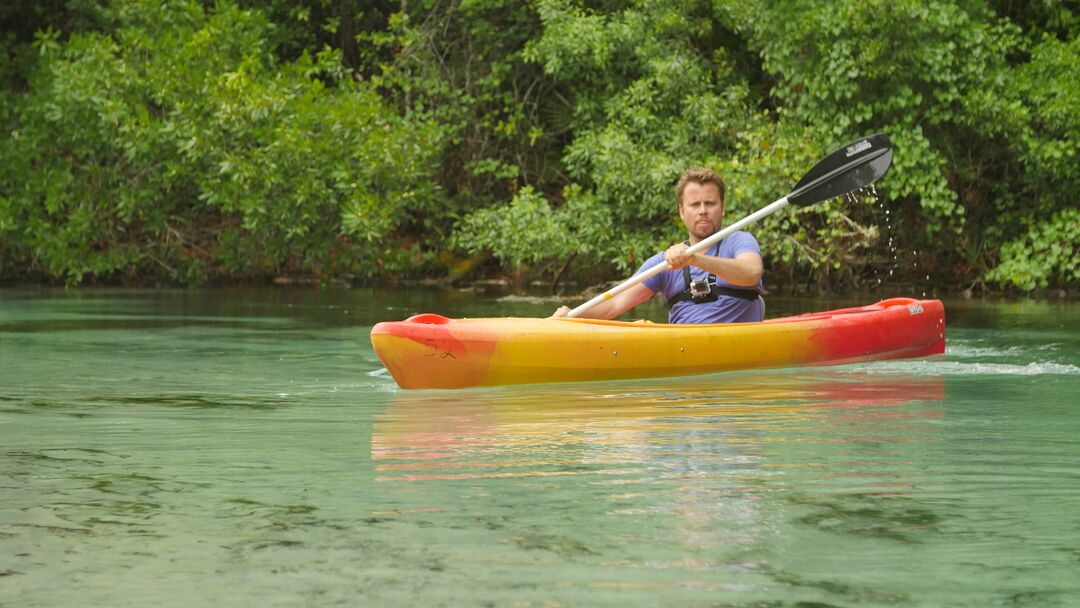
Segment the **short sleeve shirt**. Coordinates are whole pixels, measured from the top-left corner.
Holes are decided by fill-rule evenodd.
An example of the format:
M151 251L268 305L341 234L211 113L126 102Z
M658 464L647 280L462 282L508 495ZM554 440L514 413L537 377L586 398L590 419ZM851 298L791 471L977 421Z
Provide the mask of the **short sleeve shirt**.
M701 324L762 321L764 317L764 301L760 297L753 301L731 296L721 295L715 302L697 303L690 301L680 301L669 309L669 323ZM745 251L760 254L760 248L755 238L749 232L739 231L726 237L707 251L707 255L723 258L733 259ZM643 285L669 299L686 289L684 273L681 269L662 272L645 280ZM721 287L756 291L760 294L764 292L763 284L760 280L756 286L737 286L716 276L716 284ZM637 272L642 272L664 261L664 252L660 252L644 262ZM690 265L691 281L704 280L709 276L708 272Z

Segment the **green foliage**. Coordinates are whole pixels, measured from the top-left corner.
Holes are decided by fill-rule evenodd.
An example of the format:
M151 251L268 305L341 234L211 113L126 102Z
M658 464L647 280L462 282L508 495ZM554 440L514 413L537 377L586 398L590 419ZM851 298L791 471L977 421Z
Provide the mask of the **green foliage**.
M724 47L716 46L708 53L699 52L699 45L711 45L715 36L707 3L692 1L663 3L639 2L605 14L561 0L544 0L537 5L544 28L542 36L525 47L525 58L538 65L566 91L567 109L577 126L561 158L572 181L556 202L563 226L575 237L562 240L566 249L550 252L565 257L577 253L613 263L623 273L650 256L660 244L681 238L672 219L676 208L672 187L680 172L692 164L706 164L735 149L738 132L760 120L747 103L747 85L734 75Z
M1028 291L1038 288L1071 285L1080 283L1080 219L1080 211L1074 208L1061 210L1046 221L1040 222L1031 227L1025 235L1004 245L1001 251L1001 263L986 276L990 280Z
M1035 199L1042 210L1075 204L1076 193L1080 191L1080 89L1076 76L1080 71L1080 37L1065 43L1047 35L1032 51L1031 61L1014 70L1012 83L1030 115L1029 128L1015 144L1020 150L1020 158L1026 167L1024 184L1027 188L1026 194Z
M343 64L350 69L359 68L362 50L358 38L370 31L384 29L391 14L400 7L402 3L385 0L236 0L239 6L258 10L265 14L274 24L268 35L277 56L284 61L293 61L314 50L330 47L340 51Z
M471 253L490 252L498 259L516 270L524 263L536 262L560 256L572 245L565 224L565 216L555 214L545 199L530 187L524 187L506 208L490 207L477 211L464 221L456 237L458 245Z
M502 204L524 183L549 181L558 170L556 150L542 125L542 115L548 111L552 84L544 80L539 69L521 60L524 44L539 31L538 15L522 2L510 0L422 0L401 5L403 11L391 14L386 28L360 34L362 71L381 92L409 115L435 120L447 130L451 153L443 157L437 179L451 196L447 201L452 217L473 208Z
M880 1L853 0L825 3L796 0L778 4L740 4L755 48L759 48L768 70L780 77L773 92L788 110L784 118L813 126L820 136L836 145L868 131L884 131L894 139L898 152L895 166L885 186L891 197L916 199L927 216L925 227L931 236L944 229L957 233L963 229L966 210L958 194L972 187L972 180L993 160L983 150L988 139L1017 133L1026 116L1001 84L1006 56L1018 43L1016 28L995 18L978 4L920 0Z
M1022 196L1029 202L1005 217L1027 228L1026 232L1005 243L1000 250L1000 263L986 276L988 280L1027 291L1038 288L1074 286L1080 283L1080 213L1076 209L1076 196L1080 189L1080 109L1080 85L1075 77L1080 71L1080 38L1065 42L1047 34L1032 50L1031 60L1013 72L1013 84L1031 115L1029 127L1014 144L1024 165Z
M632 3L609 10L589 9L565 0L544 0L538 4L544 34L525 48L525 55L565 88L577 128L561 159L572 181L570 187L551 199L560 226L571 234L563 251L545 247L551 256L581 254L613 264L616 270L625 274L658 249L685 236L675 216L674 181L683 170L696 164L717 168L728 180L726 215L733 221L780 197L833 142L785 112L777 116L756 109L748 76L757 76L751 52L736 37L745 17L732 6L689 0ZM876 237L876 229L860 225L843 213L791 209L754 227L774 269L813 267L851 258Z
M731 222L782 196L814 161L841 144L868 133L886 132L897 148L893 168L879 186L882 198L784 210L751 228L763 246L769 286L816 281L821 288L858 286L887 269L902 275L1021 289L1076 287L1076 193L1080 191L1080 80L1080 15L1067 0L835 0L590 0L230 0L13 1L0 8L0 262L0 278L205 282L300 273L331 279L388 279L471 268L531 278L559 273L569 259L579 279L596 280L627 274L652 253L685 236L675 214L674 181L690 165L712 166L727 180L726 215ZM920 252L918 269L900 266L895 247ZM454 262L450 249L473 256L464 267Z
M826 3L795 0L781 3L733 3L729 8L748 32L752 47L761 53L766 70L778 76L772 92L785 110L779 119L805 125L815 140L838 144L864 132L883 131L889 134L897 150L892 171L880 186L887 198L900 201L907 213L897 219L906 246L925 251L930 265L941 274L963 277L992 267L1001 239L1015 238L1022 219L1033 215L1042 217L1066 204L1077 190L1076 135L1077 100L1075 40L1067 43L1049 35L1034 49L1030 63L1011 63L1027 48L1023 33L1032 38L1040 24L1059 33L1076 30L1072 13L1058 2L1047 1L1030 12L1011 6L1002 13L1017 19L1023 29L979 2L852 0ZM844 258L842 247L826 247L830 259Z
M387 109L372 89L348 79L334 50L279 66L266 42L269 24L260 13L223 3L207 13L198 2L151 3L134 0L113 4L114 18L123 25L112 35L76 34L62 44L47 31L35 43L42 58L31 79L32 90L4 120L12 139L0 149L0 189L6 193L0 211L5 259L29 258L32 268L75 284L87 277L159 277L168 281L202 281L219 276L265 276L285 272L370 275L385 270L377 264L394 229L414 213L433 207L438 201L426 167L439 146L440 132L430 122L406 120Z

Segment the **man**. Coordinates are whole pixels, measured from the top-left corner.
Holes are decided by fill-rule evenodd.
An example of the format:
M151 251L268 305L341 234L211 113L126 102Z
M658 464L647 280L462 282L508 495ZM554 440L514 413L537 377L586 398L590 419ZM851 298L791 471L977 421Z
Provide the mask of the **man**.
M638 273L666 261L672 268L642 282L587 310L582 316L590 318L611 319L647 300L660 291L669 303L669 323L717 323L762 321L764 316L763 286L762 282L763 266L757 241L750 233L741 231L733 233L705 251L687 257L686 249L721 230L724 211L724 183L720 176L710 169L694 168L685 172L677 182L676 191L680 217L688 229L688 241L674 245L650 258L638 269ZM552 316L558 317L566 316L570 308L562 305Z

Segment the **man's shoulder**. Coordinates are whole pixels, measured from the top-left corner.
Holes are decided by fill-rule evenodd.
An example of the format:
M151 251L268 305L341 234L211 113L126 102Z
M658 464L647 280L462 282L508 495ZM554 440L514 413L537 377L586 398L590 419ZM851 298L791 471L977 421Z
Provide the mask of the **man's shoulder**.
M670 297L672 290L675 289L675 274L677 274L681 282L681 271L674 271L669 269L658 273L644 280L642 284L655 292L663 293L666 297ZM660 251L646 260L639 268L635 274L639 274L657 265L665 262L665 251Z
M733 233L724 239L725 243L733 254L741 253L745 251L752 251L760 254L760 248L756 239L749 231L738 231Z

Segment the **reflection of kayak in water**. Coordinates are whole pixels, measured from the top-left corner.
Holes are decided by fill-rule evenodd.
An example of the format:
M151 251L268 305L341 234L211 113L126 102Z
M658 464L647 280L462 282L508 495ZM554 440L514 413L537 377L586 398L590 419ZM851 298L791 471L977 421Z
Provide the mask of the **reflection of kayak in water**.
M432 314L417 315L405 321L377 323L370 334L374 350L397 383L404 388L449 388L549 382L589 381L676 376L733 370L832 364L922 356L944 353L945 313L940 301L897 298L866 306L774 319L759 323L711 325L678 325L562 318L558 319L505 318L451 319Z
M746 450L757 444L782 442L778 429L815 427L842 428L845 442L867 435L884 444L904 423L940 417L936 403L945 399L945 382L939 377L870 374L848 371L830 372L814 370L812 377L804 372L764 372L685 379L678 378L609 384L574 384L519 387L512 390L470 391L467 398L446 393L406 392L394 395L388 408L377 416L372 435L372 454L379 480L465 479L491 477L571 475L581 471L562 460L604 462L607 454L624 454L635 445L659 446L668 442L710 443L725 438Z

